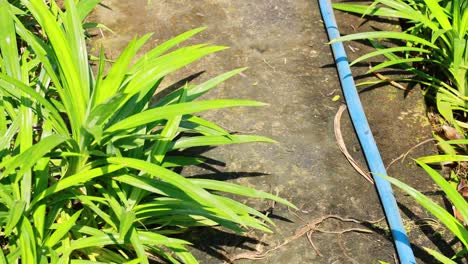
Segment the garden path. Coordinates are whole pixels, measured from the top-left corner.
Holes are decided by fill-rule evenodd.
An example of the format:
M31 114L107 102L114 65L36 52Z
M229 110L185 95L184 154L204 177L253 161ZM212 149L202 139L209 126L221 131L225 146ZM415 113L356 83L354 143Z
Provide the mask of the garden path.
M263 252L285 241L304 225L331 214L366 221L376 221L383 217L375 189L352 169L335 142L333 119L343 99L334 102L333 97L341 93L325 31L322 24L317 2L308 0L196 0L136 0L132 1L104 0L93 16L93 20L104 24L115 31L116 35L105 32L94 40L95 46L102 41L108 57L114 58L134 36L150 32L155 32L148 48L192 28L204 26L209 27L192 41L205 42L229 46L229 50L203 60L165 81L166 86L194 73L207 71L194 81L199 82L220 73L239 67L249 67L245 74L231 79L209 95L210 97L255 99L271 104L262 108L240 108L203 114L231 131L268 136L278 141L278 144L251 144L223 147L207 150L203 155L220 161L209 168L186 168L183 173L187 175L201 175L229 179L264 190L275 192L299 206L301 211L293 212L276 205L271 211L277 225L274 234L263 236L255 233L249 234L253 239L247 239L214 231L192 234L197 237L195 253L204 263L218 263L232 259L249 249ZM370 228L372 233L349 232L341 235L316 232L310 237L316 247L314 251L305 235L266 255L259 263L354 263L376 263L381 260L393 263L394 250L388 234L385 221L363 225L330 219L319 226L323 230L337 231L353 228ZM428 122L423 115L424 109L419 91L415 90L405 96L403 92L392 87L383 86L377 89L369 89L361 93L364 106L384 160L387 164L416 144L430 137ZM402 207L412 239L433 247L430 241L439 230L437 226L421 227L413 222L414 214L423 217L428 216L401 194L403 201ZM427 178L409 158L392 166L389 173L425 190L433 190ZM351 154L363 162L358 144L346 113L342 119L342 131ZM342 32L351 32L363 22L359 18L340 14L338 18ZM350 58L366 50L365 46L358 44L347 45ZM417 149L409 157L417 157L434 150L429 144ZM249 200L260 209L267 209L272 205ZM416 255L424 260L427 256L416 247ZM250 263L252 260L240 260L235 263ZM364 68L355 70L357 74L365 72Z

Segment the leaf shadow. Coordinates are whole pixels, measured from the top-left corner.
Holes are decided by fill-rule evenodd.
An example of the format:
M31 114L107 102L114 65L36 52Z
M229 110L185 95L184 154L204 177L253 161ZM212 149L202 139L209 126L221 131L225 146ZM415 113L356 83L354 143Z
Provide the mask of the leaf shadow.
M153 96L151 100L152 102L156 102L165 97L171 93L181 88L199 77L203 74L205 73L205 71L201 71L196 73L195 73L188 76L162 89Z
M253 237L224 231L216 228L197 228L186 234L189 238L187 239L192 243L192 247L221 261L230 263L229 255L231 255L230 249L241 249L245 251L255 251L255 246L260 245L267 246L268 244Z

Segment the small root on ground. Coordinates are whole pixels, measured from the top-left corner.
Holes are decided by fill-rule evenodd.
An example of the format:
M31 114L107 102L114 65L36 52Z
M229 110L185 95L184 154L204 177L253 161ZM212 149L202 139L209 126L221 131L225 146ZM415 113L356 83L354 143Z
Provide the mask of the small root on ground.
M396 162L400 160L404 161L409 154L414 150L419 147L429 142L432 142L437 140L433 138L429 138L431 139L427 139L417 144L412 147L406 152L402 154L396 158L391 161L387 166L386 168L387 170Z
M370 233L374 233L371 230L362 228L349 228L341 230L323 230L318 227L328 219L334 219L343 222L347 222L361 224L365 223L370 224L381 222L384 218L374 221L363 221L352 218L346 218L336 215L327 215L311 221L300 228L291 236L287 237L283 242L269 249L264 250L264 243L258 243L255 252L243 252L235 255L227 256L228 261L225 261L224 264L230 264L237 260L244 259L257 260L266 258L271 253L306 235L306 237L313 250L316 252L317 256L322 256L316 245L313 243L312 236L313 233L318 233L337 234L340 243L340 246L345 256L349 259L353 261L353 263L358 263L346 253L346 249L342 243L342 235L349 232ZM265 236L260 240L261 241L265 240Z
M379 73L374 71L375 72L372 72L377 78L383 81L385 81L391 84L392 86L401 90L407 91L408 89L403 86L399 83ZM372 67L369 63L369 70L372 70Z

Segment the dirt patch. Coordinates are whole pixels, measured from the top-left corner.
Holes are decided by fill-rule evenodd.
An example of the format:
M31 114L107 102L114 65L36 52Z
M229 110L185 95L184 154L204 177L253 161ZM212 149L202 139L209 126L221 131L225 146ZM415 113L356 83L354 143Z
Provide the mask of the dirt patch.
M250 68L245 74L228 81L208 96L215 98L249 98L269 103L270 106L258 109L242 108L206 113L204 117L216 121L231 131L269 136L280 144L251 144L199 150L203 155L217 160L209 166L184 169L183 174L232 180L244 185L278 193L300 207L300 211L292 212L283 207L247 200L257 208L269 211L277 226L274 234L264 236L256 233L250 233L245 237L225 233L220 230L195 230L190 236L195 243L194 251L203 263L221 263L246 252L254 254L272 249L295 236L302 228L329 215L355 219L353 223L330 218L320 224L320 229L339 232L320 232L312 229L260 259L254 263L376 263L381 260L393 263L395 256L394 250L385 221L378 221L384 217L374 187L352 169L335 143L333 119L341 103L332 100L333 96L341 94L336 72L316 1L296 0L233 1L225 0L210 0L188 1L179 0L153 1L149 5L147 0L128 1L104 0L106 7L99 7L93 18L114 30L116 35L105 32L95 43L103 42L108 57L114 58L133 37L155 31L147 49L184 31L202 26L209 28L191 42L206 42L229 46L231 49L184 69L165 81L164 87L196 72L207 71L194 81L198 82L232 69L246 66ZM362 89L361 94L363 103L385 163L389 163L416 144L431 137L429 125L424 116L424 108L420 91L415 90L407 94L389 85L373 89ZM416 222L417 217L428 218L428 214L398 191L410 236L417 244L435 248L436 234L444 231L429 220L424 225ZM416 149L403 161L396 162L389 170L389 174L410 183L430 195L439 196L427 176L410 159L434 152L430 143ZM365 164L349 118L345 113L342 122L343 135L349 150L358 161ZM340 14L338 20L344 33L352 32L362 21L357 17ZM347 46L350 57L355 57L367 49L365 45L351 44ZM422 262L430 263L429 258L420 248L416 248L416 254ZM367 233L351 231L339 233L350 228L371 230ZM364 68L355 69L355 76L364 73ZM249 263L253 260L242 259L235 263ZM437 242L437 246L444 250L446 245Z

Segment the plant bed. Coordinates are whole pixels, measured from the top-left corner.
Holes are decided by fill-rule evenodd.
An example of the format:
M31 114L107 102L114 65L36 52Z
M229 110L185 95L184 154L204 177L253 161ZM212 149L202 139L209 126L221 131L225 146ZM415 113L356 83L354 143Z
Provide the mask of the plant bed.
M198 36L199 41L212 41L230 46L223 58L211 57L167 81L168 86L193 72L207 71L193 81L202 80L210 73L224 71L232 67L249 66L244 76L230 80L210 96L255 98L271 105L254 111L232 110L239 115L230 115L220 112L203 114L207 118L218 119L223 116L222 125L232 131L267 135L278 141L278 145L240 145L210 150L202 154L220 161L211 168L186 168L181 172L185 175L205 175L239 182L265 190L278 190L280 195L289 199L303 210L296 212L300 218L283 208L274 207L274 219L277 226L275 234L264 237L257 234L251 235L257 240L267 242L260 250L266 250L280 244L304 225L329 214L372 221L383 217L374 187L366 182L351 169L337 147L333 133L333 120L340 103L332 100L340 89L316 2L295 0L254 3L250 1L223 2L205 1L198 3L167 2L148 5L145 0L134 5L116 1L107 2L112 9L98 8L96 19L116 31L117 36L105 32L101 40L111 49L106 51L109 56L121 49L125 39L129 39L136 33L152 31L163 40L175 32L181 32L202 25L208 26L207 30ZM403 101L404 94L394 88L387 86L382 89L377 89L363 93L366 108L384 157L387 164L421 141L431 137L429 125L423 116L414 111L414 105L424 109L421 97L413 92ZM312 239L323 256L318 256L304 236L254 263L290 263L338 261L349 262L347 254L361 263L372 263L378 260L393 261L393 246L384 220L374 226L373 234L347 233L338 239L336 234L313 233ZM255 255L257 243L248 238L219 237L213 238L207 235L204 240L212 243L202 243L195 252L206 263L218 263L224 260L223 256L232 257L250 250ZM435 190L428 178L411 176L421 172L409 159L391 166L391 174L422 186L427 186L427 191ZM434 246L423 232L432 234L444 231L437 226L432 232L425 223L414 222L418 217L405 218L413 236L425 242L420 245ZM359 159L359 146L347 117L343 116L343 131L349 147ZM407 197L402 203L423 218L430 216ZM409 157L434 154L432 145L423 145ZM321 226L332 230L351 227L347 224L332 220ZM359 25L360 21L348 15L343 23L351 30L350 24ZM427 260L430 256L421 249L417 252L420 259ZM271 204L257 204L258 208L268 209ZM255 261L239 259L239 263ZM381 108L389 110L382 114Z
M117 37L104 31L104 42L113 43L105 53L107 58L115 61L106 65L114 64L120 50L138 34L142 36L151 30L157 32L144 50L151 49L177 34L206 24L210 29L187 43L213 42L232 46L223 56L210 56L202 62L185 68L177 75L167 77L161 88L202 70L208 71L187 86L182 82L182 90L203 82L214 76L238 67L251 66L250 70L229 80L211 95L217 98L233 97L246 99L251 98L270 103L270 107L258 108L254 111L242 108L203 114L203 118L221 121L222 126L239 133L265 135L278 140L279 144L234 145L225 149L198 149L190 153L208 157L208 166L193 167L176 170L190 181L194 177L228 180L276 193L300 206L300 211L290 211L273 203L264 204L249 198L242 201L269 214L276 223L275 234L264 236L258 233L248 233L245 238L214 229L206 233L197 228L190 235L168 234L172 237L195 242L201 240L191 252L204 263L215 263L232 260L249 250L246 259L251 259L263 252L281 245L278 250L271 251L259 263L349 262L351 258L360 263L369 263L381 260L392 262L393 248L384 222L380 221L382 214L374 190L349 168L334 141L333 130L333 117L339 104L331 99L337 94L338 85L335 72L316 4L309 1L287 1L281 0L259 4L246 1L232 3L205 1L201 4L182 2L153 3L158 5L148 6L146 0L127 3L120 1L114 6L109 2L98 13L109 19L111 23L100 20L117 32ZM407 145L397 145L399 139L381 132L378 136L389 141L383 145L384 152L390 147L399 154L407 150ZM339 232L351 228L365 228L373 233L345 232L341 235L318 232L314 229L303 229L308 223L318 223L323 230ZM402 126L414 124L416 134L424 135L421 123L403 114ZM78 191L99 189L103 189L92 182L79 185ZM359 218L362 224L351 223L335 218L326 218L330 214L345 218ZM321 256L311 246L306 238L309 230ZM72 209L80 209L82 202L65 209L64 220ZM302 235L288 244L282 244L297 233ZM387 124L378 121L379 131L386 131ZM132 252L125 240L121 245L125 252ZM352 137L352 129L347 122L344 130ZM118 218L119 213L112 208L111 219ZM386 120L378 115L374 115L374 121ZM353 149L358 152L356 140L352 140ZM387 160L393 159L395 154L388 152ZM76 243L73 231L68 238ZM380 109L386 100L373 107ZM368 93L378 99L381 94ZM158 102L164 91L152 102ZM412 145L410 136L405 144ZM101 199L101 203L104 209L106 202ZM189 258L189 254L182 250L185 257ZM100 56L99 47L94 54ZM399 116L399 110L391 113Z
M271 194L235 184L212 179L187 178L177 173L174 168L204 163L202 158L185 155L179 151L199 147L254 142L274 143L272 139L253 135L231 134L217 125L194 114L215 109L245 106L261 106L265 104L250 100L195 100L226 80L241 73L244 69L233 70L196 85L184 84L165 96L153 100L153 95L165 76L225 47L202 44L176 48L183 42L204 29L200 28L183 33L154 48L136 60L135 54L150 39L150 34L134 38L107 70L104 52L99 53L97 70L93 72L89 60L84 29L95 24L82 23L99 1L82 1L66 0L62 8L53 1L47 3L41 0L14 2L2 0L0 4L0 85L2 97L0 127L2 133L0 155L0 184L1 222L3 227L0 259L1 263L87 263L91 262L120 263L148 263L158 257L172 263L198 263L187 247L191 243L177 236L193 227L221 227L241 234L248 228L270 232L271 220L253 208L236 201L236 196L267 199L295 208L290 202ZM17 18L25 16L27 24Z
M342 37L340 40L371 39L370 43L385 57L384 63L373 65L373 70L387 71L394 69L401 69L412 76L400 78L400 82L409 82L408 87L413 87L417 84L421 84L427 106L429 119L434 130L434 137L441 154L418 158L420 164L444 191L448 198L452 203L454 217L447 213L439 214L434 210L440 210L436 204L427 204L423 195L419 201L425 208L435 214L439 221L449 227L450 231L459 238L463 245L455 247L454 251L444 254L451 257L462 249L466 248L466 230L463 226L467 204L464 195L465 175L464 160L460 155L465 154L464 145L466 131L464 127L464 110L466 79L466 49L468 41L466 23L468 16L464 11L467 7L465 2L447 2L425 1L421 2L403 1L375 1L377 2L357 5L339 3L334 6L338 9L345 10L357 13L367 13L381 17L388 21L397 21L403 26L403 32L388 31L374 28L372 32L357 33ZM440 162L450 168L446 176L448 183L437 173L421 163L436 164ZM450 261L439 254L428 249L439 261L450 263ZM377 42L380 39L392 40L392 44ZM366 57L372 59L377 53L367 52ZM397 184L409 192L404 185Z

